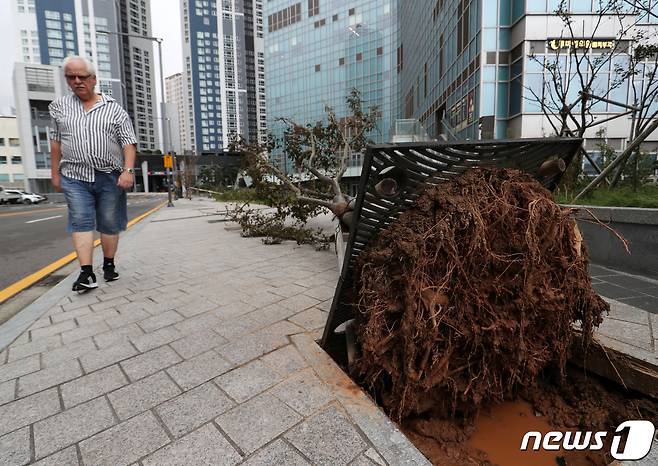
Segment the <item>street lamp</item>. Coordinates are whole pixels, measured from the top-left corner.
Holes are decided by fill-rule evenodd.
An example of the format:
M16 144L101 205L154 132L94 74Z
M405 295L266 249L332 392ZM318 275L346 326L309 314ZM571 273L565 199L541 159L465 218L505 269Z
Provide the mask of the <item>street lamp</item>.
M161 90L161 119L163 120L162 131L164 134L165 130L164 120L166 120L165 91L162 55L162 45L163 39L157 37L145 36L123 32L119 32L100 30L96 30L96 33L110 35L118 35L126 37L131 37L149 40L158 43L159 66ZM168 180L169 180L168 193L168 202L167 207L174 207L172 200L172 193L173 177L171 168L167 168ZM171 154L171 136L169 132L167 132L169 143L169 151ZM164 137L163 140L163 153L167 152L165 148Z

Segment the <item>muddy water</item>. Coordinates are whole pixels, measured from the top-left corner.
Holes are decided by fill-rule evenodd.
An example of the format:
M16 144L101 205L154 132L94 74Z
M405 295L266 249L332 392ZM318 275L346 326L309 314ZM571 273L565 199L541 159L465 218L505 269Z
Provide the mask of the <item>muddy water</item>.
M537 431L544 434L548 431L555 430L543 417L535 416L531 405L524 401L516 401L503 403L481 413L475 425L476 431L467 442L468 446L485 452L489 460L493 463L500 466L556 466L560 465L577 466L592 465L596 464L585 452L546 451L521 451L520 447L524 434L529 431ZM535 442L531 441L530 446Z

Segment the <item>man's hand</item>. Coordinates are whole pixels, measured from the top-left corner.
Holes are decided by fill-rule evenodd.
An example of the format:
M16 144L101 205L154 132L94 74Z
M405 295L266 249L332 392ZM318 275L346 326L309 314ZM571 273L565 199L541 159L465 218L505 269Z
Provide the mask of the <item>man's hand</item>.
M125 190L130 189L133 185L134 179L132 174L126 171L125 171L120 174L117 184L117 186L118 186Z
M62 192L61 187L61 176L59 172L54 170L51 174L51 181L54 188L56 192Z

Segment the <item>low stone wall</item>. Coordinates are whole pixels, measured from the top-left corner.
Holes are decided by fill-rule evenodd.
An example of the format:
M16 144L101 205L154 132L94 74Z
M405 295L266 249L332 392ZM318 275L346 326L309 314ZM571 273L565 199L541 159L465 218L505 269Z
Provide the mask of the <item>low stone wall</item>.
M583 235L589 248L590 260L595 263L631 273L658 277L658 209L627 208L619 207L569 206L564 207L580 208L576 216ZM620 240L610 230L587 221L593 218L584 209L591 211L599 220L609 226L627 240L630 254L626 252Z

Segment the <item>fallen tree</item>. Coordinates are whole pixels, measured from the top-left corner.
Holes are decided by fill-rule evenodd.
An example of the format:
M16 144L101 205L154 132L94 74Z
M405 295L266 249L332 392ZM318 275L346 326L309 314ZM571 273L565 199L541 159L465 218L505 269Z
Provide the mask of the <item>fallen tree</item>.
M340 117L332 107L325 107L326 119L312 124L300 124L288 118L278 118L285 128L281 141L269 135L264 144L250 143L239 137L232 142L231 148L244 154L245 172L252 181L258 198L267 205L275 208L275 212L256 218L254 212L243 208L240 213L241 224L248 225L258 224L258 232L270 232L274 238L284 222L293 223L292 228L302 229L307 219L326 209L347 226L350 216L346 215L353 209L353 199L346 191L342 180L349 167L351 158L362 154L370 140L369 136L376 128L380 113L376 106L364 109L359 91L354 88L346 99L345 116Z
M573 334L573 324L580 323L583 345L587 346L608 305L593 291L587 268L587 252L570 209L563 209L553 201L551 193L529 176L513 170L474 169L455 180L430 188L360 256L356 269L357 321L356 333L361 353L351 368L356 378L372 391L395 419L429 411L436 415L448 417L457 413L466 417L474 416L483 405L512 398L522 389L533 385L542 371L551 366L563 377Z

